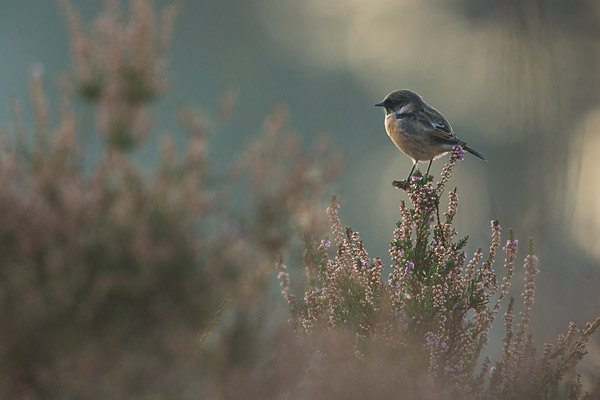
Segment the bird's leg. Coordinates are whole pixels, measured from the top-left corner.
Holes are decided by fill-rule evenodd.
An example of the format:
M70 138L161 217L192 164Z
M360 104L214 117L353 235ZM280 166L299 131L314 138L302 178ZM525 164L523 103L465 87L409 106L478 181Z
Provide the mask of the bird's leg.
M414 160L412 168L406 180L409 181L411 176L412 176L412 175L417 164L418 164L418 160Z
M428 166L426 174L426 176L429 175L429 171L432 164L433 159L431 159Z
M414 160L412 168L406 180L402 181L393 181L392 184L395 188L400 189L404 189L405 191L408 187L410 183L410 178L412 175L417 164L418 164L418 160Z

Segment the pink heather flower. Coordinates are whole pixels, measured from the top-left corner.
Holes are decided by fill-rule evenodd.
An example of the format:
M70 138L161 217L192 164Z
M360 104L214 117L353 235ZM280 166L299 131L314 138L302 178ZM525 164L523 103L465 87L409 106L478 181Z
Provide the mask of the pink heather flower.
M525 259L524 266L530 273L532 280L536 277L537 273L539 273L539 269L537 268L538 262L538 257L534 255L527 255Z
M457 364L453 364L445 367L445 371L450 373L453 372L460 372L463 370L462 366L461 366Z
M325 247L325 248L329 248L331 244L332 243L328 240L321 240L321 245Z
M326 211L328 216L331 218L337 217L338 213L338 209L340 208L340 204L338 203L337 203L332 207L327 207L327 209Z
M459 161L463 161L463 157L462 156L464 153L464 151L460 145L457 145L455 148L454 152L457 156L457 160Z
M516 254L518 249L518 239L512 240L514 241L507 240L506 244L503 248L504 251L509 254Z
M431 345L437 341L436 339L437 339L435 334L432 332L430 331L425 334L425 340L427 345Z

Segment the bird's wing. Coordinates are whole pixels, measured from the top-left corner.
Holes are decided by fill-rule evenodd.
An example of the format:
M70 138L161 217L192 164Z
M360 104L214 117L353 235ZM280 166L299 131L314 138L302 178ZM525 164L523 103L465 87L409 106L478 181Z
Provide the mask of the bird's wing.
M449 123L443 115L436 110L430 107L426 107L420 114L421 117L419 121L428 132L432 138L443 143L453 144L457 143L457 139Z

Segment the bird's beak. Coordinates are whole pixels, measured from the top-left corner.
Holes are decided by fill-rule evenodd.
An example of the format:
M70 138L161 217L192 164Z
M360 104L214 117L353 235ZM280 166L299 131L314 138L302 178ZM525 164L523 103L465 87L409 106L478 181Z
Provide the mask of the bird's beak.
M378 102L380 103L375 103L374 106L383 107L384 105L384 103L382 102Z

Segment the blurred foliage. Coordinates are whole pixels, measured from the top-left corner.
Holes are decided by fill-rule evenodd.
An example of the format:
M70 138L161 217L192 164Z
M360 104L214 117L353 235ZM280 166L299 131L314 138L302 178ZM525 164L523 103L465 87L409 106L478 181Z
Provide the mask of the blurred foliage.
M221 176L212 171L206 144L211 132L228 119L237 95L226 89L213 116L183 108L177 113L187 137L183 153L178 152L170 135L162 139L161 160L152 171L137 166L130 155L143 141L152 126L150 102L165 89L164 60L170 28L176 9L169 5L158 19L150 2L136 0L125 12L116 1L107 1L105 10L90 24L84 23L69 1L60 1L71 29L73 68L63 85L64 95L57 124L43 87L41 64L31 68L30 86L34 107L35 129L32 135L17 103L13 108L14 129L5 132L0 163L2 219L0 226L0 303L3 309L0 333L2 382L0 392L2 398L179 398L198 392L204 381L226 381L237 364L244 364L261 348L262 326L269 317L262 312L268 299L267 286L274 277L275 260L290 246L296 232L318 231L324 185L339 172L339 158L329 154L327 142L319 141L311 153L304 152L286 129L287 111L278 108L266 121L263 134ZM76 114L71 102L78 99L93 110L98 132L106 143L97 163L86 159L82 144L84 117ZM246 208L242 219L232 210L234 187L243 187ZM222 327L218 345L209 343L212 329L226 308L231 322Z

